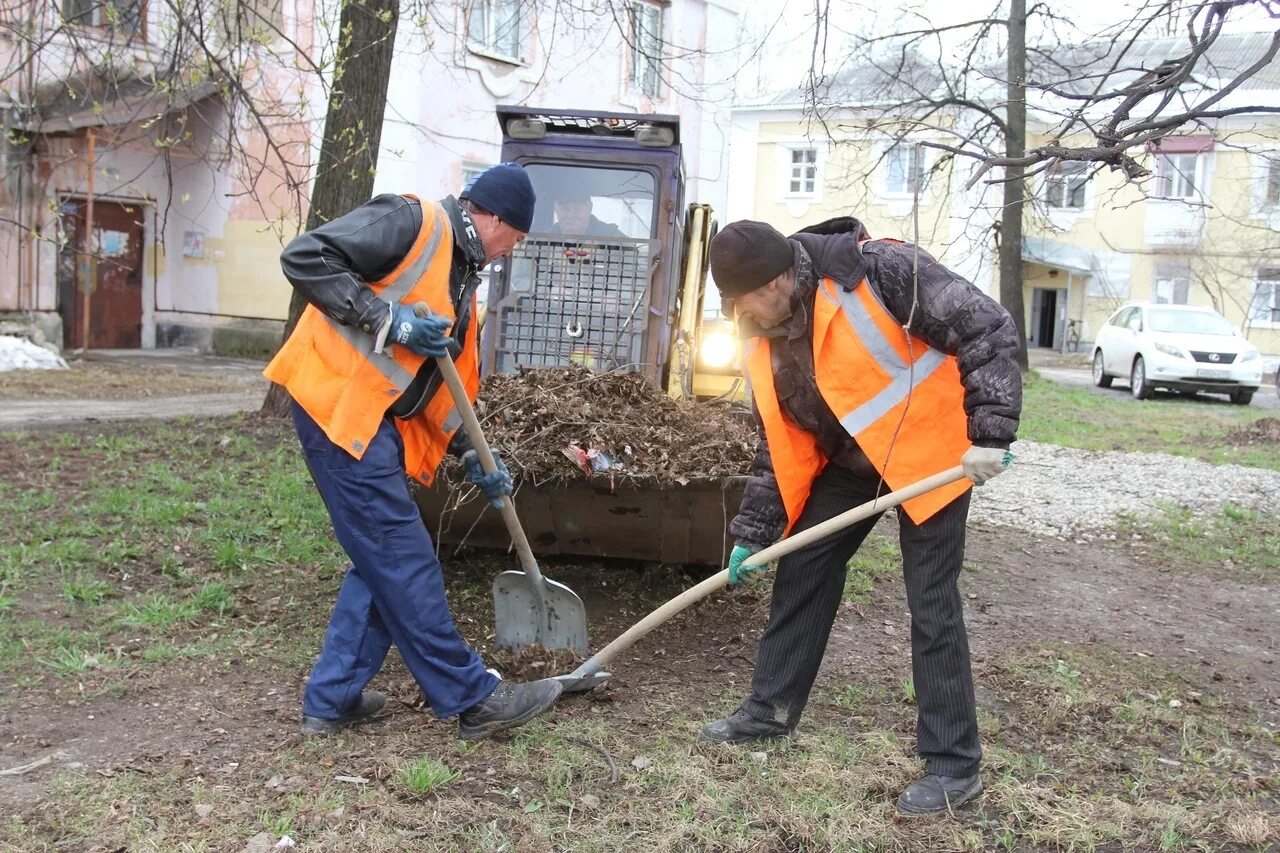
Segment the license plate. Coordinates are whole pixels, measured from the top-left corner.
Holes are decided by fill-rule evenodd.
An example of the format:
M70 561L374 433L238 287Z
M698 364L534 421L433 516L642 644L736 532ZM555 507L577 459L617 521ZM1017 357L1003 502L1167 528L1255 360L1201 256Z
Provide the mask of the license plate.
M1198 378L1215 379L1225 379L1230 377L1230 372L1226 370L1208 369L1197 369L1196 374Z

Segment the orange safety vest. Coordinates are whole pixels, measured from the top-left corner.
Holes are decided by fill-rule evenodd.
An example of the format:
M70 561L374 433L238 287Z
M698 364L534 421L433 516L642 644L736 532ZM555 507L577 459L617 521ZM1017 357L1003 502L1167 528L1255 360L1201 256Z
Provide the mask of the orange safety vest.
M330 318L312 305L306 307L295 329L263 373L269 379L284 386L296 402L314 419L332 441L360 460L387 411L410 384L427 358L387 342L381 354L373 352L374 336ZM409 254L385 277L368 285L383 300L412 304L425 301L433 313L453 320L457 317L448 291L454 241L446 213L437 203L422 203L423 223ZM442 383L417 416L394 421L404 440L406 472L430 487L451 438L461 423L446 385ZM479 387L479 358L475 325L478 301L473 297L471 326L455 363L473 403Z
M812 338L817 385L821 396L893 491L956 465L969 447L961 381L956 359L907 334L880 301L865 278L850 293L830 278L823 279L814 298ZM788 518L787 534L803 511L814 480L828 462L813 434L798 427L781 409L774 383L769 338L752 341L747 357L747 377L764 426L775 475ZM922 523L972 486L963 479L905 502L902 506L914 523Z

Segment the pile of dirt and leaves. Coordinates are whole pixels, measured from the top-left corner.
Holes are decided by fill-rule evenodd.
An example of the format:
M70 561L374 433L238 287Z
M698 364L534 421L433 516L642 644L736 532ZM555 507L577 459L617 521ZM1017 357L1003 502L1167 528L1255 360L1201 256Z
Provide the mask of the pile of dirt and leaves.
M756 431L750 414L742 405L672 399L639 372L594 372L581 366L561 369L530 370L486 377L480 390L478 411L489 441L498 449L517 478L535 484L601 476L621 481L668 485L748 474L756 446ZM460 478L460 468L446 468L447 478Z
M1239 446L1250 446L1276 444L1280 444L1280 418L1266 417L1254 421L1241 428L1230 433L1225 438L1227 443Z

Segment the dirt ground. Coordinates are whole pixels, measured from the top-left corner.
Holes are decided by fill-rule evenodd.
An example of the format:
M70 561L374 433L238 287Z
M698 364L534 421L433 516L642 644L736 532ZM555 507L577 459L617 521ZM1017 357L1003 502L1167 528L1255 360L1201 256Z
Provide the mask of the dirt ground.
M244 391L265 384L262 380L236 374L222 375L201 375L163 366L115 364L87 361L71 361L69 370L14 370L0 374L0 400L31 400L38 397L48 400L137 400L154 397L182 397L197 394Z
M1138 556L1063 542L1047 553L1029 554L1027 538L998 529L975 529L970 534L969 559L983 568L966 576L962 590L969 599L966 617L980 681L984 662L1010 648L1099 644L1179 670L1189 690L1209 690L1254 708L1269 722L1280 722L1280 643L1275 632L1280 591L1213 578L1170 578L1171 569L1148 565ZM75 684L64 702L28 702L6 708L0 718L0 739L8 764L21 764L55 750L64 753L49 768L0 782L0 799L15 807L39 792L61 762L98 772L149 761L177 747L183 755L215 750L208 762L293 740L303 671L283 683L268 677L254 683L223 684L198 671L132 674L122 695L93 695ZM757 591L729 592L681 614L610 668L614 675L606 690L566 699L557 713L571 716L604 704L621 725L633 722L652 696L687 697L691 686L731 676L740 683L751 672L755 646L767 615L767 597ZM587 605L592 637L599 646L649 612L643 604L661 603L701 578L668 567L561 563L546 567L549 574L579 592ZM819 681L850 682L886 665L909 676L908 619L900 583L883 582L868 606L842 605ZM511 678L548 675L545 654L529 660L491 648L491 602L472 595L454 614L472 643ZM451 735L451 727L419 716L420 697L407 673L397 666L389 682L403 705L390 723ZM468 581L511 566L495 554L473 554L450 565ZM280 602L259 603L258 615L268 619ZM235 733L215 732L217 719L234 722ZM716 705L708 713L733 709Z
M95 622L59 597L55 583L30 583L6 617L10 626L42 623L51 630L101 627L101 651L114 665L58 675L16 656L0 683L0 815L0 848L69 850L254 849L245 829L231 840L218 815L229 797L242 799L232 815L312 798L290 826L262 823L273 840L288 831L314 840L302 849L468 849L463 842L429 843L437 820L468 803L479 831L510 839L510 848L477 843L472 849L628 849L632 842L667 849L843 849L820 823L798 823L792 805L741 830L746 841L707 842L697 835L664 836L640 814L607 844L589 824L658 796L645 755L685 756L712 775L742 775L734 759L690 750L699 725L733 710L747 687L768 605L767 586L727 591L684 612L613 664L608 688L565 699L535 734L469 748L454 739L454 725L423 712L420 694L395 655L373 684L393 697L390 716L339 739L309 743L297 733L299 695L342 569L333 561L319 565L278 563L238 576L234 608L214 623L181 629L173 641L213 650L152 662L146 629ZM1280 648L1280 587L1165 562L1138 543L1099 545L1032 537L1007 528L972 528L963 583L977 687L992 775L1030 776L1052 803L1056 784L1084 791L1119 792L1138 778L1138 745L1151 751L1141 764L1174 774L1148 784L1157 800L1178 789L1193 800L1218 790L1233 803L1250 799L1252 835L1227 821L1213 830L1227 849L1274 849L1269 827L1280 827ZM841 608L797 746L771 762L800 774L823 755L833 732L873 741L882 731L910 746L915 712L892 694L910 679L909 624L900 580L885 573ZM583 595L596 648L665 600L702 578L702 571L640 564L558 562L543 568ZM51 486L56 496L18 521L57 530L75 515L75 496L95 475L95 464L60 464L68 443L92 446L88 429L63 443L0 441L0 470L9 496ZM957 818L959 830L918 830L885 823L883 849L988 849L995 839L1012 839L1006 849L1070 849L1072 837L1013 832L1014 797L993 793ZM446 560L451 601L461 632L511 677L538 677L555 665L492 651L492 604L486 593L493 574L513 563L506 555L475 551ZM1157 709L1204 706L1230 732L1234 758L1198 782L1189 768L1186 721L1143 717L1134 743L1105 745L1110 717L1146 695ZM460 774L445 802L371 799L371 789L392 784L397 768L423 754L441 756ZM542 827L553 782L536 768L558 749L584 753L570 787L569 829ZM125 595L142 595L167 588L155 565L169 541L149 542L109 579ZM237 418L188 439L204 447L232 429L259 446L288 444L287 430ZM888 803L912 766L895 739L884 781L869 781L866 796ZM197 552L183 570L215 577L219 570ZM140 820L159 832L156 846L133 843ZM703 804L688 819L712 826L725 816ZM575 805L588 822L582 846L573 842ZM1106 755L1090 764L1073 752L1095 742ZM1064 673L1066 687L1042 679L1041 661ZM362 834L380 821L393 828L389 841ZM81 810L90 790L109 783L120 785ZM166 458L157 451L129 463L139 471ZM148 425L121 427L150 442ZM172 792L172 802L158 805L156 791Z

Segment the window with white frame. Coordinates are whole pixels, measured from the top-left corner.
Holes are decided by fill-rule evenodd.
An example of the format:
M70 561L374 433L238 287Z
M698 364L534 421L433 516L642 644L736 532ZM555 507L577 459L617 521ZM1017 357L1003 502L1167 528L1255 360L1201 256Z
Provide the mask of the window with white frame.
M817 148L811 147L792 147L789 154L788 195L812 195L816 192L817 178Z
M471 0L468 15L468 38L471 48L517 62L524 61L525 10L521 0Z
M1188 304L1191 280L1190 269L1187 263L1178 261L1156 262L1153 279L1152 301L1161 304Z
M1280 268L1260 268L1256 273L1254 292L1250 307L1250 321L1274 324L1280 324Z
M659 95L663 49L662 27L663 11L661 6L640 0L629 5L628 10L630 59L629 85L632 90L650 97Z
M902 194L911 195L924 188L924 150L913 145L904 143L895 146L886 153L884 162L885 178L885 191L890 194Z
M1155 158L1155 195L1162 198L1187 199L1196 197L1199 183L1198 172L1199 156L1193 153L1175 153L1173 154L1158 154Z
M479 175L490 167L489 165L471 161L464 161L461 168L461 187L464 191Z
M1272 152L1265 164L1265 183L1263 189L1263 206L1269 208L1275 208L1280 207L1280 152Z
M144 8L142 0L62 0L62 17L67 23L109 29L120 35L135 35L143 33Z
M1045 184L1045 202L1051 208L1077 210L1084 207L1089 164L1080 162L1060 161L1049 171Z

